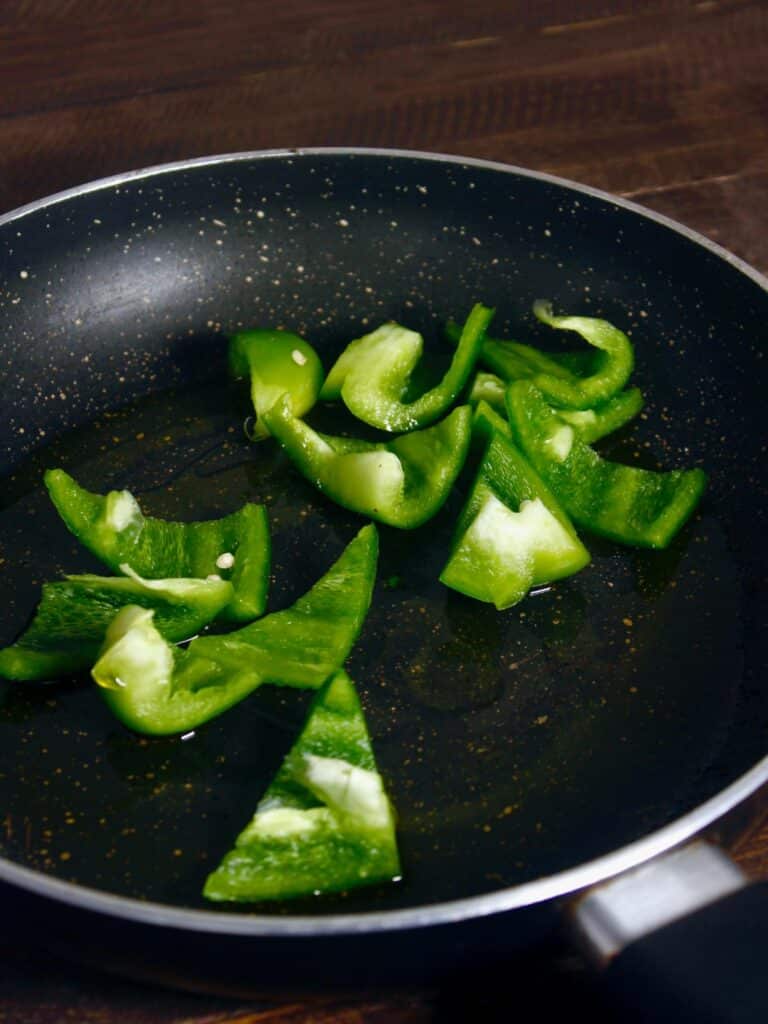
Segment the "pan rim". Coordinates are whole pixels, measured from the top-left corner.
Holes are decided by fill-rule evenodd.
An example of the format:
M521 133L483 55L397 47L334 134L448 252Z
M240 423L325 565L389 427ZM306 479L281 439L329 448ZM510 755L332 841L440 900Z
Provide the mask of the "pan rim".
M768 277L725 247L679 221L619 195L561 176L513 164L456 154L401 148L350 146L315 146L236 151L165 162L101 177L45 196L0 214L0 228L28 215L77 197L101 190L198 167L215 166L261 160L322 156L371 156L389 159L417 159L429 163L443 163L461 167L474 167L545 182L613 204L670 229L707 249L743 273L768 293Z
M249 913L235 914L142 901L51 877L0 857L0 881L88 912L117 917L150 926L232 936L281 937L352 935L446 925L527 907L575 893L639 865L697 835L746 800L768 781L768 754L737 779L708 800L663 827L609 853L556 873L489 893L415 907L358 913L282 916ZM39 211L94 192L196 168L257 161L295 159L315 156L374 157L392 160L406 159L493 171L543 182L603 201L673 231L720 258L768 293L768 278L734 253L684 224L623 197L566 178L497 161L411 149L367 147L305 147L232 152L163 163L100 178L27 203L0 216L0 229Z

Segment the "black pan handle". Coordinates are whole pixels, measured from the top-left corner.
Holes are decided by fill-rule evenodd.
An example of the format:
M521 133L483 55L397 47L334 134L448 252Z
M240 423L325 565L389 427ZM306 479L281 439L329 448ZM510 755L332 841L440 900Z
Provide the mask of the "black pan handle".
M612 995L627 1009L636 1008L635 1017L640 1021L695 1021L699 1024L764 1024L768 1021L768 883L760 882L745 887L632 943L616 956L604 972Z
M657 858L590 891L575 905L573 918L581 946L601 966L609 994L621 1009L621 1021L660 1024L768 1024L768 882L751 883L718 847L699 841Z

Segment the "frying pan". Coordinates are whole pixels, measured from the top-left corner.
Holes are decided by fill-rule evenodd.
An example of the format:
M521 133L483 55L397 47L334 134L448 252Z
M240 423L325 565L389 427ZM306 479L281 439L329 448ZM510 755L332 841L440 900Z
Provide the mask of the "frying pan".
M458 490L430 527L408 534L382 528L380 571L371 613L347 667L360 688L380 766L396 804L405 877L397 884L278 907L211 909L200 896L202 881L248 818L303 719L305 695L268 687L188 739L141 740L121 728L82 678L44 686L4 685L0 718L0 790L4 819L0 865L7 932L133 975L236 992L289 977L291 985L431 976L464 963L498 961L553 934L564 902L717 826L725 836L728 813L752 814L766 775L766 493L764 433L766 281L742 262L678 224L608 195L558 179L488 162L401 151L309 150L238 154L162 166L93 183L11 212L0 221L2 284L0 471L1 643L10 642L30 616L43 581L67 572L99 570L58 521L40 486L43 468L60 464L93 491L129 486L150 514L194 520L227 513L249 499L267 504L274 540L273 609L285 606L319 577L361 523L314 492L270 444L251 446L244 433L248 396L226 379L226 334L252 325L284 326L308 337L327 365L346 342L390 318L422 331L439 362L442 324L482 300L497 307L492 333L555 348L563 344L530 316L534 299L551 298L557 310L605 317L631 333L638 357L634 378L648 402L641 419L602 445L608 457L660 468L702 465L711 477L702 506L666 552L633 551L589 536L592 566L501 614L436 584L461 499Z

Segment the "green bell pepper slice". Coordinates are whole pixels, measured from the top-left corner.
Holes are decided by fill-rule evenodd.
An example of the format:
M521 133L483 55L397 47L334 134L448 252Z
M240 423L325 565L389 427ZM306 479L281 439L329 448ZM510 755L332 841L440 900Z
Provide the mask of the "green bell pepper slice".
M549 302L537 301L532 308L536 317L553 328L578 332L593 348L590 352L545 353L532 346L510 340L485 338L479 357L483 364L506 382L525 379L533 381L552 405L565 409L586 410L606 402L621 391L630 377L634 364L634 350L628 336L604 319L575 316L554 316ZM451 324L445 332L452 342L456 336L456 326Z
M706 486L706 474L699 468L661 472L613 463L602 458L579 437L572 426L563 422L549 406L539 390L531 382L520 381L511 383L507 392L507 407L513 435L523 453L547 484L576 524L599 534L629 545L656 548L666 547L695 509Z
M495 433L499 433L508 441L513 443L513 434L506 416L501 414L486 401L481 399L474 410L472 421L472 445L476 452L484 454Z
M343 891L356 887L397 880L400 872L394 813L375 760L367 725L353 682L343 670L329 678L314 698L303 729L258 805L255 814L217 868L208 875L202 894L211 901L257 902Z
M576 573L589 563L591 556L580 540L568 517L549 489L511 441L509 425L486 405L478 410L476 431L488 441L475 481L458 520L450 556L440 576L444 584L466 595L495 605L498 610L506 609L522 600L531 588L555 581Z
M629 388L590 409L580 410L571 410L558 408L554 410L561 419L572 426L585 443L592 444L624 426L639 414L644 404L642 392L637 388ZM485 401L496 411L506 417L506 382L494 374L478 370L475 376L467 400L475 409L480 401Z
M633 387L624 390L591 408L582 410L573 410L561 408L554 409L559 418L573 427L578 435L585 444L593 444L624 426L636 417L643 410L644 398L639 388Z
M628 337L621 330L603 319L579 316L554 316L550 303L538 300L534 305L534 313L539 320L556 329L576 331L591 345L600 350L601 356L593 373L575 382L548 372L542 372L533 377L533 382L551 404L562 408L580 410L588 409L608 400L621 391L630 377L634 364L634 349Z
M367 442L359 439L329 436L315 431L304 421L292 415L286 399L281 399L267 412L265 419L270 431L289 456L298 470L323 493L344 507L393 527L410 530L430 519L444 503L464 463L471 436L471 412L468 406L457 407L444 419L430 427L402 435L386 443Z
M289 394L293 415L302 416L316 403L323 381L323 367L315 350L303 339L294 333L275 329L256 329L232 335L229 345L229 366L234 377L250 379L251 397L256 417L255 425L250 433L252 439L259 440L270 435L263 418L265 413L282 394Z
M0 677L19 681L48 680L90 669L99 654L108 626L120 610L130 604L153 610L155 627L166 640L173 642L184 641L195 635L219 614L232 599L233 585L225 580L183 579L144 580L124 564L125 577L102 577L89 574L68 576L63 580L43 584L41 600L32 621L16 642L0 651Z
M238 511L220 519L187 523L167 521L145 516L133 495L127 490L109 492L106 496L94 494L81 487L62 469L46 471L44 478L51 498L64 522L78 540L113 571L118 571L121 564L129 564L136 573L150 579L218 576L233 583L233 597L221 614L222 618L233 621L248 621L261 615L266 607L271 549L267 510L261 505L246 504Z
M373 332L350 343L331 369L321 391L322 400L341 399L353 415L369 425L391 432L402 432L425 427L445 414L464 387L478 357L486 329L493 316L494 310L477 303L467 318L450 365L441 382L411 402L405 399L412 373L422 357L423 341L421 335L394 323L384 324Z
M517 379L531 379L543 373L576 383L579 379L594 372L601 353L595 350L546 353L533 346L510 339L493 338L485 335L478 360L505 382ZM444 328L446 338L455 345L459 341L462 327L454 321L449 321Z
M198 637L185 650L168 645L153 624L153 611L130 606L119 613L109 626L103 650L91 673L109 707L126 726L143 734L162 735L188 732L229 709L264 683L306 688L319 688L326 678L341 667L359 633L368 610L375 580L378 545L376 529L371 523L357 534L327 573L293 605L230 633Z
M475 410L480 402L485 402L501 415L506 416L505 394L507 386L505 380L493 373L481 370L476 372L472 380L467 397L467 401Z

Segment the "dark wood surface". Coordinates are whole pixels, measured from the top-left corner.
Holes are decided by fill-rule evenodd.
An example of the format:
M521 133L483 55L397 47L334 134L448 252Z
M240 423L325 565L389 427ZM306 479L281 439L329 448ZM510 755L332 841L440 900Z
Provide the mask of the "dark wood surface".
M0 6L0 208L1 212L88 179L164 161L229 151L315 145L358 145L412 148L489 158L563 175L631 198L695 227L765 272L768 268L768 6L759 0L475 0L471 3L433 0L280 0L210 0L203 4L166 0L5 0ZM511 969L508 979L479 979L453 991L396 991L315 998L238 1000L157 990L11 949L0 949L0 1023L265 1024L505 1020L520 1009L520 997L536 999L539 1020L582 1013L597 1021L614 1019L599 1004L584 968L573 958L554 955ZM768 878L768 827L752 831L735 852L749 873Z

